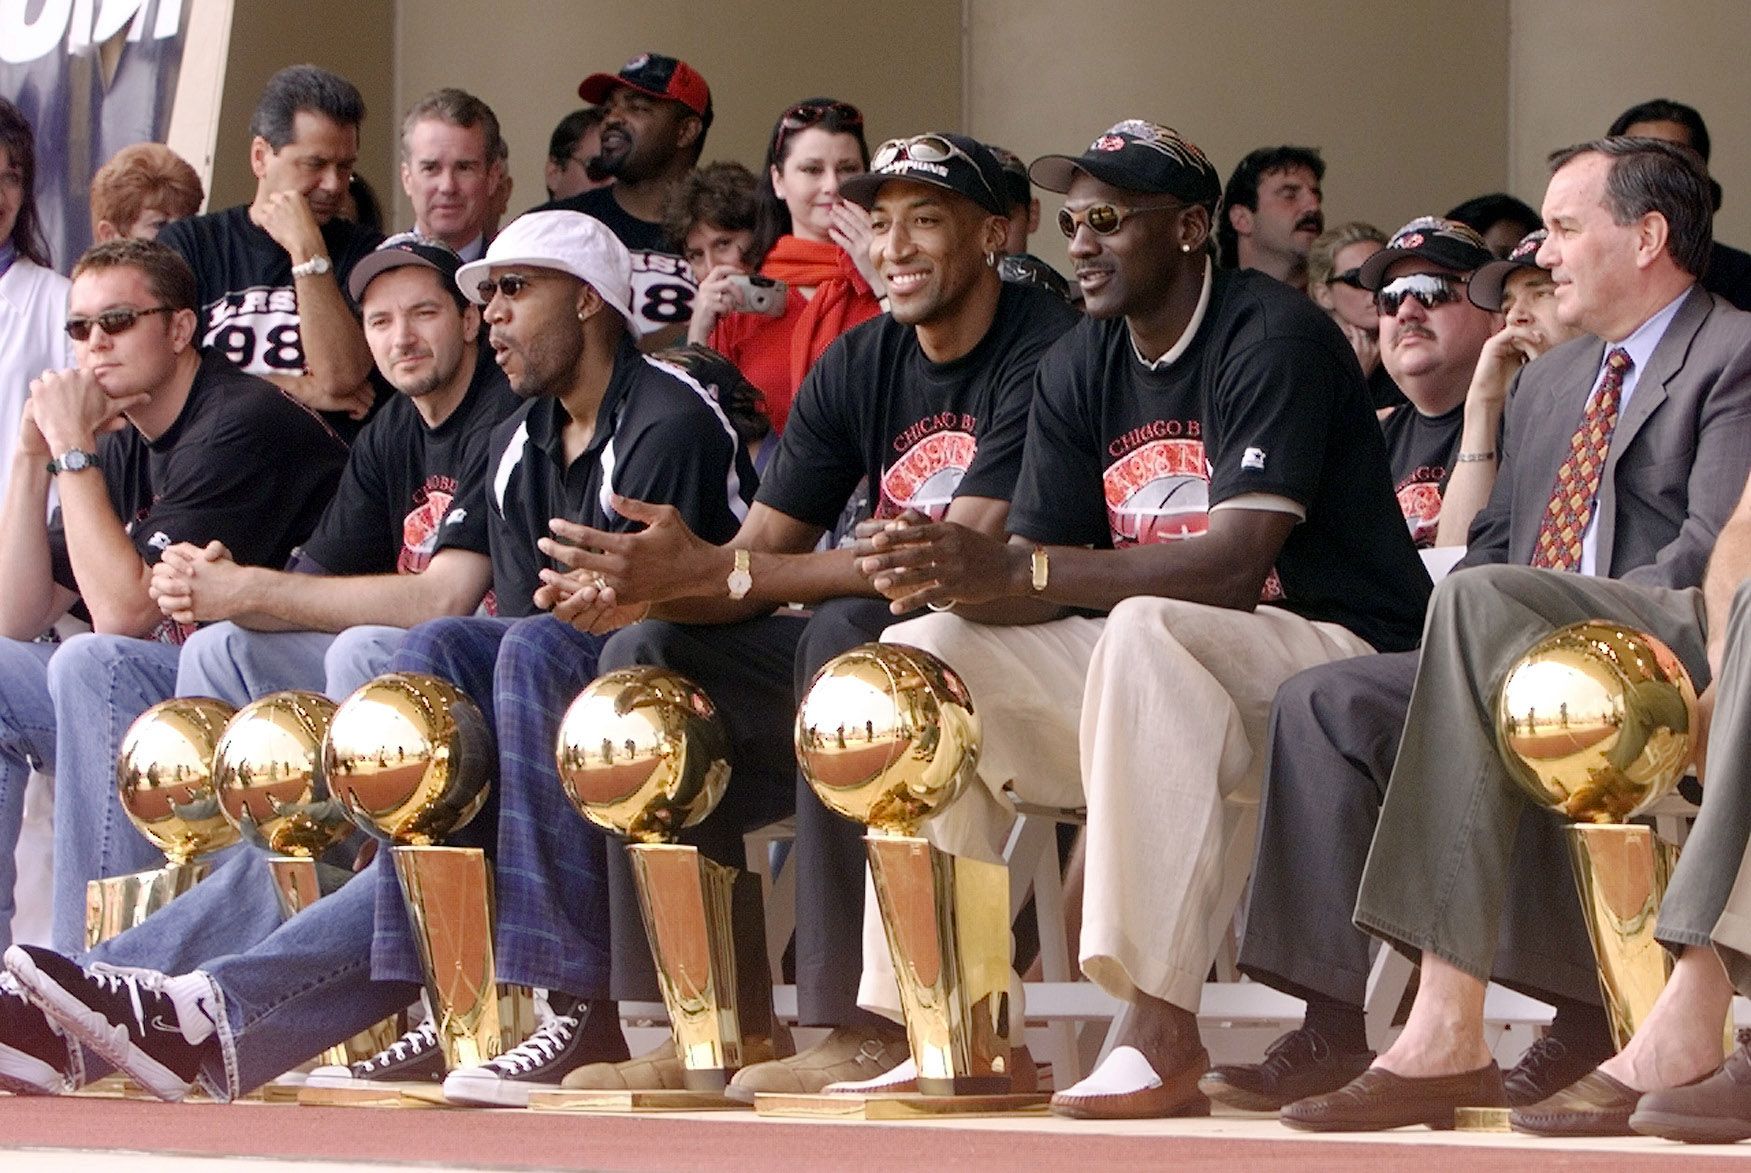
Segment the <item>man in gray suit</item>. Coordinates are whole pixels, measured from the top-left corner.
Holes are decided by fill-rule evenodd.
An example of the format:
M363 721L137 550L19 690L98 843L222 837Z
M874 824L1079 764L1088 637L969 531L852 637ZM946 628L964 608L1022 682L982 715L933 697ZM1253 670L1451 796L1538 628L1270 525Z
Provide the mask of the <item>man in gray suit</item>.
M1254 890L1240 966L1255 978L1309 999L1307 1025L1276 1043L1265 1064L1212 1071L1204 1090L1227 1102L1263 1109L1332 1091L1369 1068L1361 1009L1368 968L1366 938L1349 924L1372 833L1394 808L1424 806L1438 835L1399 852L1400 870L1372 866L1380 912L1365 901L1357 920L1372 931L1414 898L1441 894L1449 870L1495 875L1494 887L1461 905L1473 916L1466 958L1479 996L1489 974L1559 1006L1558 1027L1508 1077L1506 1091L1517 1103L1533 1104L1585 1073L1610 1050L1590 953L1557 823L1539 811L1526 818L1500 778L1487 718L1488 698L1507 663L1545 630L1595 613L1618 596L1675 600L1685 621L1711 547L1751 463L1751 319L1696 287L1695 274L1707 260L1710 215L1705 176L1694 156L1668 146L1613 140L1558 153L1545 208L1553 230L1538 263L1555 267L1560 320L1596 335L1559 346L1520 372L1509 408L1500 471L1489 503L1474 523L1466 559L1437 595L1423 655L1375 656L1317 669L1290 680L1277 695ZM1621 381L1602 472L1585 498L1586 518L1546 526L1554 485L1595 396L1607 352L1621 345L1641 358ZM1541 531L1567 526L1577 575L1537 571ZM1466 707L1448 691L1435 701L1435 685L1467 666L1478 672L1484 707ZM1487 788L1502 814L1496 823L1471 823L1453 803ZM1435 638L1457 600L1468 602L1457 649ZM1514 891L1498 949L1496 918L1510 873ZM1413 718L1398 769L1392 768L1407 711ZM1542 591L1531 606L1514 587L1524 579ZM1547 615L1546 596L1572 601Z

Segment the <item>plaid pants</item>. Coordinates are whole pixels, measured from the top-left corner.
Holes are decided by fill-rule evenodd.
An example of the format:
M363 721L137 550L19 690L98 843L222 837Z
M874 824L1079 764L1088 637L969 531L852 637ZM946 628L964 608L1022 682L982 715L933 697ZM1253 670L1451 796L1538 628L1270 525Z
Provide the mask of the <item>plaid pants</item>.
M450 680L476 701L495 731L500 769L498 783L481 814L450 838L449 845L482 847L493 860L496 904L496 962L499 981L561 991L584 998L607 994L610 941L606 871L607 836L577 814L560 790L555 755L557 730L566 708L595 676L602 639L581 633L545 614L514 621L478 618L441 619L413 628L391 663L391 670L422 672ZM378 981L423 981L394 866L381 855L376 863L378 884L371 974Z

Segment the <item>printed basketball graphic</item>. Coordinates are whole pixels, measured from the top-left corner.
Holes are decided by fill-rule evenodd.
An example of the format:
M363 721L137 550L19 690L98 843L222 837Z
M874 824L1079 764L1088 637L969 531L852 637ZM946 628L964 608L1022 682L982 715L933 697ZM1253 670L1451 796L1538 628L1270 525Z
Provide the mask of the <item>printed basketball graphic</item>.
M1442 501L1439 484L1429 482L1415 482L1402 485L1396 491L1397 500L1413 541L1419 547L1430 546L1434 543L1440 515Z
M1206 532L1208 525L1208 468L1201 440L1166 439L1148 442L1107 467L1103 475L1111 535L1115 548L1189 538Z
M976 440L972 434L964 431L941 431L932 434L914 444L894 463L883 472L875 517L880 518L896 517L909 508L927 515L935 522L942 519L976 453Z
M439 528L450 508L452 493L442 490L432 489L427 492L422 502L405 515L403 523L403 544L397 563L397 573L417 573L425 569L433 555Z

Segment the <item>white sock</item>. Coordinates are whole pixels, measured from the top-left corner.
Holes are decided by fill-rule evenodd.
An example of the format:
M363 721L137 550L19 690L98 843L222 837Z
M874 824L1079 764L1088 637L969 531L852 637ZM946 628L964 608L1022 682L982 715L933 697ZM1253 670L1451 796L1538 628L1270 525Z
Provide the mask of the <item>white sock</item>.
M1162 1082L1150 1063L1135 1047L1122 1046L1115 1049L1089 1075L1060 1094L1066 1096L1112 1096L1161 1087Z
M214 1034L217 1028L218 1001L214 995L213 982L205 972L197 970L189 974L168 978L161 987L162 992L171 999L178 1012L178 1023L187 1042L191 1045L198 1045Z

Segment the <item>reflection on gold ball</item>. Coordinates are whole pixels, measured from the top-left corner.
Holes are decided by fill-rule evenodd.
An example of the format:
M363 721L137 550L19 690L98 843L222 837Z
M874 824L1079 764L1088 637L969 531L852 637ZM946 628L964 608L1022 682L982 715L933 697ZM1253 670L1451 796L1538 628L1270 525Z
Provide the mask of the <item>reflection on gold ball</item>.
M1653 636L1615 623L1590 621L1567 626L1537 641L1506 674L1497 705L1497 743L1510 776L1534 802L1580 822L1620 823L1647 809L1678 784L1694 755L1692 731L1696 728L1696 692L1687 671L1671 650Z
M243 707L226 727L215 754L214 771L218 797L225 815L247 841L276 854L311 858L344 839L354 828L344 808L331 797L323 767L322 745L336 705L320 693L293 690L270 694Z
M397 844L432 846L471 820L484 805L490 790L495 750L485 720L474 702L455 685L431 675L391 672L367 682L339 705L330 722L324 749L324 764L331 792L361 829Z
M174 863L183 863L237 841L237 833L222 814L213 786L212 767L215 749L223 729L235 711L231 705L211 697L173 698L148 708L132 724L122 740L115 770L121 807L140 831Z
M796 723L795 744L800 768L817 795L832 810L884 832L913 835L921 822L951 802L976 772L982 728L964 684L952 668L925 651L900 644L870 642L834 658L817 672L802 702Z
M638 842L671 842L679 831L706 818L721 799L730 777L727 734L709 698L698 686L681 676L655 667L640 666L609 672L591 683L569 707L559 729L557 752L559 775L566 794L577 810L594 823Z

